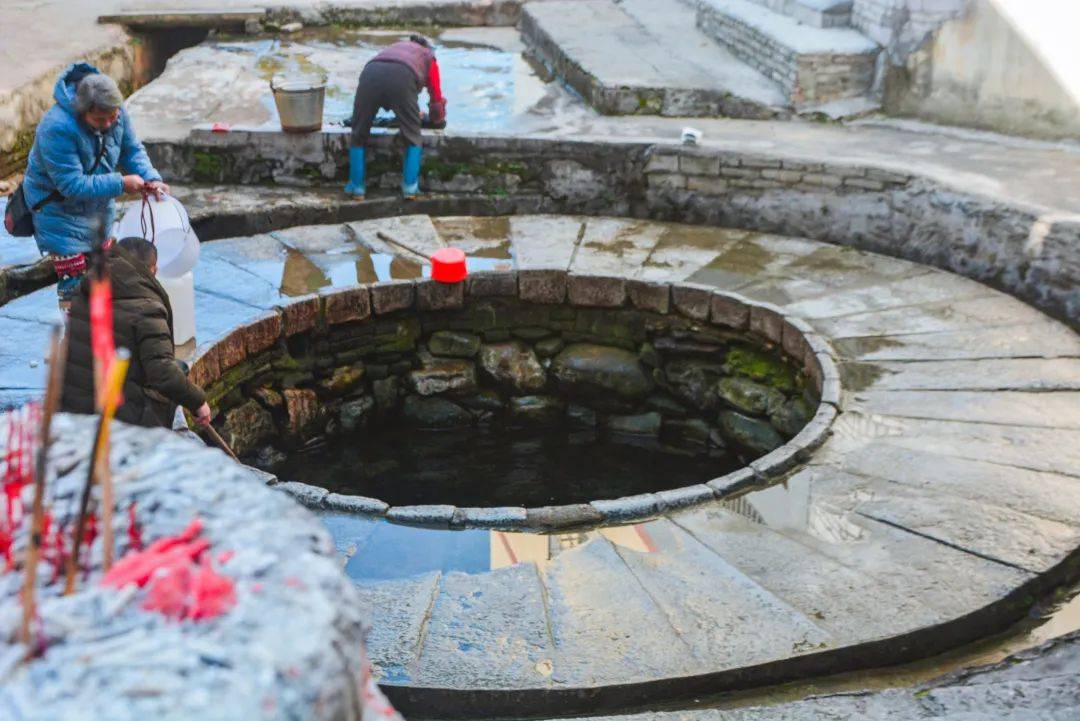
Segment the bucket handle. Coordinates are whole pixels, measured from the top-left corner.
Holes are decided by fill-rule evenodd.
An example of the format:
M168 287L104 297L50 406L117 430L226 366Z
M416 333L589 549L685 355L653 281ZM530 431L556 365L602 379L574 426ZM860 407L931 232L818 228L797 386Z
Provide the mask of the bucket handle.
M319 86L315 86L309 88L313 90L319 87L325 88L328 82L328 74L324 72L314 76L314 74L303 76L303 79L313 78L317 77L320 84ZM277 75L273 75L270 80L270 86L272 93L282 89L274 82L280 79L285 79Z
M151 237L150 242L156 246L156 226L152 207L148 195L144 194L142 200L142 204L140 212L140 227L142 232L143 238L146 238L147 230L146 213L149 213Z

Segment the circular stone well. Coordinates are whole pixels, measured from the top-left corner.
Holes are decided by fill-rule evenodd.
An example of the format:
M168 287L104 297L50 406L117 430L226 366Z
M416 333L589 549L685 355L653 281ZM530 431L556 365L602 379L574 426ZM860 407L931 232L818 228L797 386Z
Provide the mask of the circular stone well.
M298 300L237 330L194 362L195 379L207 387L219 429L240 456L287 481L281 485L309 505L386 516L390 521L429 526L552 529L626 522L768 484L773 477L789 470L822 439L835 413L836 374L826 346L803 322L784 317L778 309L701 286L572 274L556 270L475 273L464 283L447 285L428 280L387 282L333 289Z

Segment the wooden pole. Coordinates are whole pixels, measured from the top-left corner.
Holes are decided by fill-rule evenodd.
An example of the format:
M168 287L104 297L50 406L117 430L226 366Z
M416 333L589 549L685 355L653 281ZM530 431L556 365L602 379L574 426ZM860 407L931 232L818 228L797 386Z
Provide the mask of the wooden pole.
M130 353L122 348L117 350L114 360L110 365L103 398L102 410L99 416L94 445L91 451L90 464L80 500L79 512L73 533L71 554L67 560L64 596L74 592L75 582L92 487L97 476L99 461L107 467L109 463L108 452L110 424L120 399L120 391L124 381L130 360ZM111 485L109 492L111 501Z
M223 438L220 435L210 424L205 426L201 426L201 430L209 436L213 442L235 461L239 462L239 459Z
M50 334L49 371L43 404L39 435L39 444L35 465L30 542L27 554L23 594L23 616L19 639L27 648L28 656L32 650L32 638L31 627L36 614L36 581L41 548L44 519L44 495L46 480L48 455L51 444L51 422L61 396L66 359L67 341L61 325L55 325Z

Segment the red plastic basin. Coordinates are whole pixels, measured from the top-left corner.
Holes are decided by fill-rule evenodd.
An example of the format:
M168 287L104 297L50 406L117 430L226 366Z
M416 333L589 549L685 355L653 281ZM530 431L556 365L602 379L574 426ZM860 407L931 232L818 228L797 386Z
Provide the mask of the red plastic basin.
M465 252L456 248L448 247L437 250L431 255L432 279L438 282L450 284L461 282L467 277L466 260Z

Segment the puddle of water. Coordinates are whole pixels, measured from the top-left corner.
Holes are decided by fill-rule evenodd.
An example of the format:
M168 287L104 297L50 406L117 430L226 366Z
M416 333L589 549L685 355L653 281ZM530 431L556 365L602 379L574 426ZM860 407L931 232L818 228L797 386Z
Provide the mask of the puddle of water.
M517 121L529 118L550 120L558 108L566 105L570 97L559 85L548 82L525 60L517 47L509 47L504 43L486 44L480 34L475 42L467 41L468 34L458 33L445 43L435 37L444 94L449 99L449 118L455 130L480 133L504 130ZM381 48L402 38L400 31L375 32L331 27L307 30L287 38L262 39L226 38L204 43L199 50L207 55L199 62L210 65L214 52L251 57L249 72L268 86L260 101L271 117L263 127L276 127L278 120L268 82L276 76L327 77L324 119L327 124L340 124L351 116L354 92L361 69ZM393 117L386 111L381 111L380 117ZM396 132L376 128L374 132ZM420 104L426 106L426 93Z
M445 573L450 572L480 573L517 564L530 562L542 567L563 553L598 537L603 537L616 544L641 553L655 553L648 523L558 534L516 533L475 529L449 531L396 525L383 520L338 513L323 513L319 516L332 534L347 575L357 582L373 582L408 578L436 571Z
M587 502L599 498L614 498L686 486L715 478L741 466L734 456L685 455L651 442L648 448L591 432L576 432L560 428L531 431L494 429L451 431L424 431L391 427L375 429L358 438L352 438L306 454L296 452L278 472L279 477L306 482L338 492L379 498L393 505L452 504L464 507L505 506L535 507Z

